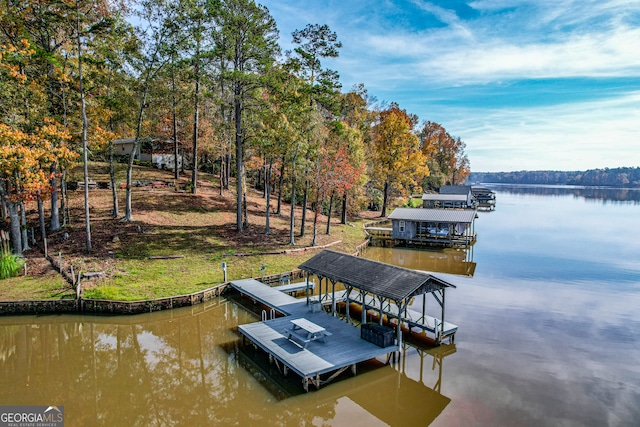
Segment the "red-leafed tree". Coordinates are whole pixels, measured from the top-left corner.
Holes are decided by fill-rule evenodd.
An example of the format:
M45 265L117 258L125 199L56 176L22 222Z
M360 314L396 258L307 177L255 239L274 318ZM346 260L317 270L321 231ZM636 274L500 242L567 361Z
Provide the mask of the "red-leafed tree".
M336 121L332 123L329 135L324 144L320 145L317 160L312 170L312 176L315 183L315 193L313 235L312 245L316 245L317 235L317 222L319 213L326 198L330 197L327 225L327 234L330 233L331 208L333 196L344 194L360 182L365 169L362 142L359 132L351 128L343 122Z

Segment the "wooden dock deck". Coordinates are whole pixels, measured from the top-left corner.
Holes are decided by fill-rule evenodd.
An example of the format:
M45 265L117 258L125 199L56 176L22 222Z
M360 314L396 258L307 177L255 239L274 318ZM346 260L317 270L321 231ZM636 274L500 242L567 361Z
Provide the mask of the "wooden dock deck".
M388 356L400 348L395 344L384 348L362 339L360 335L360 329L323 311L312 312L305 299L297 299L252 279L231 281L231 286L246 295L285 315L274 319L238 326L240 333L255 345L265 351L278 367L282 366L282 371L286 375L290 369L302 378L303 387L307 391L310 383L317 388L329 382L349 368L356 374L356 364L377 357ZM287 339L293 320L302 318L311 322L331 333L323 340L313 340L302 346L293 340Z
M230 285L241 293L248 296L273 309L285 315L291 315L296 313L301 310L300 304L301 300L278 290L274 287L268 286L254 279L244 279L230 282Z

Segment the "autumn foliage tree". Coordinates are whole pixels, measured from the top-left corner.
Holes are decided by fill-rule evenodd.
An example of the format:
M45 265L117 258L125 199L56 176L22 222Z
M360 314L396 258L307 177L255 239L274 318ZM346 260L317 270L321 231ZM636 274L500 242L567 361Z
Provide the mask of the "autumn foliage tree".
M33 100L43 99L45 89L41 82L31 75L33 58L36 53L28 39L21 39L16 43L8 41L0 46L0 75L2 83L2 101L6 101L6 113L0 122L0 191L8 206L10 218L13 249L15 254L22 255L23 245L18 210L19 204L51 191L51 165L58 163L68 163L78 156L69 149L68 143L70 135L63 125L53 119L41 114L36 105L31 107Z
M464 151L466 144L459 138L454 138L445 130L443 126L435 122L427 121L423 124L419 134L423 153L429 160L429 166L431 170L431 175L423 181L423 185L431 188L436 189L445 184L462 184L466 179L470 172L470 168L469 161Z
M77 154L68 149L65 143L71 137L61 125L51 120L30 132L25 132L0 123L0 190L9 208L13 249L15 254L21 255L23 246L21 239L20 224L18 213L18 203L35 199L40 192L50 191L50 166L54 161L63 162L70 161L77 157Z
M385 216L392 189L405 193L417 189L423 178L429 174L427 159L420 148L420 143L418 137L413 131L417 118L400 109L394 102L390 107L380 113L378 121L373 130L373 148L371 155L373 180L383 186L383 202L381 216Z

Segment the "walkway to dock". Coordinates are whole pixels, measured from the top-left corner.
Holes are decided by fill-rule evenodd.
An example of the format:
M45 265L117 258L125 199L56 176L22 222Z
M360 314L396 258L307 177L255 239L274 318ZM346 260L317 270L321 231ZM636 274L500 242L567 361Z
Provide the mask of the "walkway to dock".
M329 382L349 368L355 376L356 364L377 357L389 357L390 353L398 351L399 347L394 345L383 348L360 338L360 329L323 311L313 312L305 299L297 299L285 294L254 279L231 281L230 285L242 293L286 316L245 325L237 327L241 334L270 355L270 359L280 367L285 375L291 370L302 377L303 387L307 392L310 383L317 388ZM312 340L304 346L287 338L292 324L291 320L303 318L328 331L331 335L322 340Z

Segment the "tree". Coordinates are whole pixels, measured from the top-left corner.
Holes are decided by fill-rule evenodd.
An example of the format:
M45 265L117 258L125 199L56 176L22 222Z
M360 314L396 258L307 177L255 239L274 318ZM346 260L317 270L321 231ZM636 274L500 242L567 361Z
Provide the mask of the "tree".
M26 0L18 2L6 2L3 12L0 16L0 26L3 35L11 45L17 46L21 40L27 40L34 51L34 56L30 59L27 74L37 77L37 81L31 78L30 86L40 86L41 90L30 90L32 94L38 93L37 102L25 102L25 110L22 116L23 123L30 123L30 128L45 116L66 125L68 103L65 97L64 73L61 66L65 61L62 55L62 51L69 48L75 25L72 2L58 1ZM59 168L57 162L50 164L51 208L50 230L55 231L60 230L59 211L59 196L57 181Z
M267 199L266 210L267 225L265 234L269 234L270 198L273 166L279 162L282 166L280 174L280 191L278 201L278 208L281 204L282 184L284 176L284 167L286 158L302 138L303 131L306 127L304 123L305 112L308 108L301 88L305 83L291 72L290 63L276 65L270 68L266 74L267 80L267 86L261 98L264 104L260 111L261 122L259 138L260 148L263 152L268 165L265 181L265 195Z
M328 130L328 135L319 149L319 154L312 170L311 176L315 185L315 192L313 238L312 246L316 244L317 234L317 223L318 215L327 196L331 199L328 206L327 234L330 234L330 223L332 204L332 200L335 194L344 194L361 181L362 174L365 168L362 141L359 132L351 128L342 121L333 121Z
M425 180L425 184L430 187L435 189L447 183L456 184L460 184L465 181L470 171L468 158L464 152L465 146L464 142L459 138L454 138L446 131L442 125L427 120L423 125L419 135L421 141L422 151L429 161L432 172L431 176Z
M8 206L11 224L13 248L15 253L20 255L23 249L18 206L25 201L34 199L50 191L50 170L52 163L69 163L76 157L68 147L69 135L62 124L47 115L46 103L42 102L46 97L46 86L40 77L40 64L34 46L25 38L15 41L10 37L6 37L0 45L0 99L3 103L4 113L0 119L0 191Z
M421 150L418 138L413 132L413 127L416 123L417 118L408 114L405 110L401 110L397 104L393 103L388 109L381 112L378 121L374 128L372 161L373 165L373 176L377 182L383 185L383 202L381 216L385 216L390 197L390 192L392 187L405 192L418 185L429 172L426 160Z
M0 122L0 178L2 183L0 190L8 205L10 215L12 240L14 253L18 255L22 254L22 246L20 227L20 220L18 214L18 205L22 202L35 199L39 192L48 191L49 187L49 166L55 161L71 161L76 155L67 148L65 142L69 140L70 136L59 123L49 119L45 124L28 133L13 128Z
M167 55L168 50L170 53L172 36L179 30L175 25L173 11L161 0L141 0L138 15L142 24L136 27L139 46L138 51L134 54L129 55L130 64L136 74L137 88L137 101L138 105L133 148L129 157L127 172L124 221L133 221L131 194L133 163L142 135L145 112L148 106L149 94L157 76L163 68L171 59L171 54Z
M249 125L246 121L247 116L252 109L252 102L259 94L258 89L264 85L261 75L265 68L273 63L275 56L279 51L277 43L278 32L275 21L264 6L258 5L253 0L220 0L220 13L218 17L218 25L226 42L222 54L230 64L230 69L223 72L224 79L229 82L232 89L235 132L237 187L237 206L236 227L238 231L242 231L244 226L243 215L244 188L243 184L245 173L244 167L245 143L250 140L253 134Z
M329 29L329 25L309 24L302 30L297 30L292 33L294 43L298 45L294 50L296 54L295 61L298 62L299 75L307 81L311 90L310 107L314 107L314 102L320 102L326 106L335 104L336 89L340 87L338 73L332 70L322 68L321 59L338 57L342 44L338 41L337 34ZM304 194L302 206L301 236L305 236L305 228L309 183L307 166L305 166L305 177ZM307 150L304 164L308 165L311 151ZM294 210L292 209L290 228L294 227ZM295 186L292 184L292 200L295 200ZM291 244L294 244L293 230L290 230ZM292 175L292 182L295 182L295 175ZM292 169L295 174L295 163ZM317 80L319 84L315 85Z

